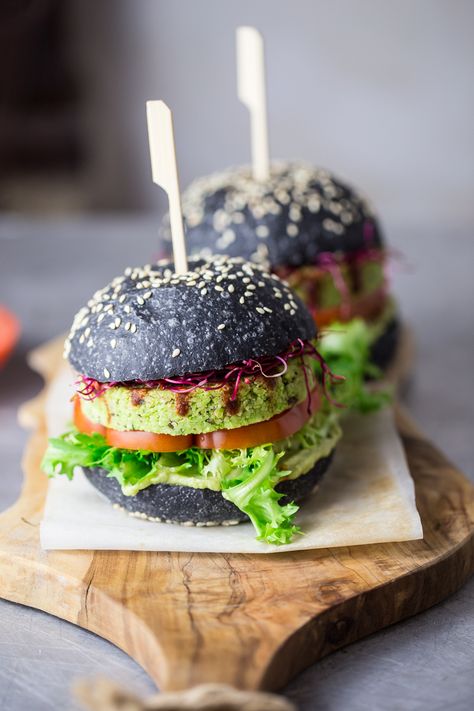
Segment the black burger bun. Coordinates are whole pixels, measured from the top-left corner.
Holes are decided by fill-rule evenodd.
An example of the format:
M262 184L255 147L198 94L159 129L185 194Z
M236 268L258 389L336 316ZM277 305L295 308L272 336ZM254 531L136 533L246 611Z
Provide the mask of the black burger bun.
M244 257L252 261L274 267L285 266L296 267L315 264L320 253L350 253L366 248L381 248L383 241L378 223L365 199L356 191L325 170L302 163L272 163L270 179L260 183L253 179L250 167L240 167L200 178L193 182L183 194L183 209L188 247L192 254L218 253ZM165 237L170 234L165 227L163 231Z
M178 523L186 525L228 525L249 520L247 515L223 497L221 492L208 489L196 489L185 486L165 484L150 485L133 496L125 496L122 492L120 485L115 478L107 476L107 471L100 468L83 468L85 476L92 485L114 504L139 517L170 523ZM284 495L280 501L283 505L292 501L301 504L309 495L319 482L331 463L332 454L319 460L309 472L295 479L288 479L281 482L276 486L276 490Z
M182 275L174 274L172 262L165 261L139 268L127 270L94 296L76 316L65 344L65 355L77 372L101 382L146 381L221 368L244 359L278 355L297 339L310 340L316 336L316 328L309 312L300 299L276 275L270 274L262 267L238 258L231 259L221 256L207 260L193 257L189 262L189 271Z

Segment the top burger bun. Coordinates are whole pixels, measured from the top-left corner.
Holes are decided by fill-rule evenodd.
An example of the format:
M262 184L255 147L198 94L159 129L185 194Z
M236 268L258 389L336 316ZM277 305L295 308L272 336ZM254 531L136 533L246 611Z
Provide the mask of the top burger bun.
M174 274L172 262L163 261L156 264L127 270L99 292L77 314L65 345L65 355L77 372L102 382L118 382L134 380L152 380L221 368L229 364L249 358L277 355L283 351L297 338L307 340L315 338L316 330L312 317L300 299L277 276L267 273L262 267L238 258L231 259L223 256L210 260L191 258L188 273L181 275Z
M196 254L225 253L231 256L242 256L252 261L273 266L299 266L316 263L319 254L326 252L350 253L361 249L382 247L382 237L378 224L367 203L361 195L326 171L303 163L272 163L270 179L265 182L258 182L253 179L250 167L244 166L200 178L193 182L183 195L183 210L189 249Z

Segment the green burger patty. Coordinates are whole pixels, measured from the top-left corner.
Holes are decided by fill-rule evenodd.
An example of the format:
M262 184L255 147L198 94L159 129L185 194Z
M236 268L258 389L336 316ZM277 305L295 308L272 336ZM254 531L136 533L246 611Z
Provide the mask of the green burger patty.
M349 293L359 296L367 295L382 287L384 280L383 265L376 261L368 261L359 265L357 272L358 278L358 285L357 292L354 292L350 268L344 264L340 264L340 272ZM339 306L342 301L342 295L330 272L318 276L317 304L319 309ZM310 297L306 292L308 285L303 276L307 277L311 284L314 278L311 274L314 268L301 267L300 274L297 273L288 279L291 286L302 299L307 302Z
M100 396L92 400L81 400L82 412L93 422L122 431L135 430L174 435L200 434L222 429L231 429L267 420L307 398L307 387L300 357L288 362L288 371L283 375L275 378L253 377L247 383L241 380L236 400L232 400L233 383L216 390L196 389L188 393L177 393L158 387L152 388L116 385L108 389ZM315 382L309 373L311 387Z

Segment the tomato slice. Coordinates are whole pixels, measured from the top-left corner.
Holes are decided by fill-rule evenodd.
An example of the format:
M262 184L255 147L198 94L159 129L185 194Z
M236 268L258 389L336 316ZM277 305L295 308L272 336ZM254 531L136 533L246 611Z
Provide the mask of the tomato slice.
M318 309L312 308L313 317L320 328L326 326L336 321L342 322L346 322L356 317L360 317L366 320L371 320L376 318L382 311L386 302L386 292L384 287L383 287L363 296L354 299L344 307L340 305L333 307Z
M108 428L105 436L108 444L114 447L126 449L139 450L144 450L158 452L173 452L187 449L193 446L193 435L174 435L151 433L143 431L120 431Z
M90 435L94 433L98 433L105 436L106 431L106 427L100 424L93 422L85 416L81 409L80 398L76 395L74 398L73 421L77 429L82 433Z
M93 422L83 414L80 402L80 398L76 396L74 399L74 413L73 417L74 423L79 431L89 435L96 432L104 436L108 444L114 447L133 450L141 450L161 452L171 452L186 449L192 446L193 442L193 435L177 436L152 433L141 431L119 431Z
M306 400L276 416L269 420L233 429L225 429L207 433L194 435L195 446L206 449L240 449L278 441L294 434L305 424L320 407L321 401L319 389L315 388L311 393L310 408Z
M341 306L335 306L333 307L329 307L322 309L312 309L313 317L316 323L319 328L326 326L334 322L339 321L343 321L341 313Z
M269 420L237 428L219 430L208 433L189 435L173 435L152 433L141 431L118 431L90 421L82 411L79 397L74 398L74 423L78 430L86 434L97 432L103 435L110 446L126 449L160 452L172 452L187 449L193 446L205 449L241 449L281 440L297 432L321 406L321 398L319 388L315 388L311 394L309 408L307 399Z

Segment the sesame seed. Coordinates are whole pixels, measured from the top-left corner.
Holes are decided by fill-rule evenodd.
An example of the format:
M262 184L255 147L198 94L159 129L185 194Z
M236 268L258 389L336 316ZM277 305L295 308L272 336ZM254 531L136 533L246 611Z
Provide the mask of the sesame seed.
M172 357L174 358L179 356L181 352L179 348L175 348L172 353Z
M120 316L119 318L118 316L115 320L115 327L118 328L120 326L121 322Z
M126 322L128 323L125 323L125 330L129 331L131 327L131 323L130 322Z
M125 305L124 310L127 314L130 314L131 313L131 309L130 305L126 304L128 305Z
M118 327L117 326L115 322L111 322L109 325L109 328L113 330L114 330Z
M133 334L134 333L137 331L137 327L136 324L132 324L130 328L130 330Z
M229 292L229 293L233 293L235 290L235 288L233 284L231 284L227 287Z
M221 330L225 329L225 325L226 324L222 323L217 326L218 331L219 330Z
M268 307L264 306L263 309L268 313L273 313L272 309Z
M264 309L260 307L256 307L256 310L258 313L263 315L265 313Z
M220 292L224 291L223 287L222 287L219 285L215 285L214 289L219 292Z
M203 297L204 296L207 294L207 290L208 289L205 288L201 289L200 293Z
M110 344L112 348L115 348L117 343L117 341L114 337L112 340L111 338Z
M244 304L245 299L244 298L242 295L239 299L239 303L242 304Z
M110 374L109 370L105 367L103 370L104 375L106 378L110 378Z
M138 297L137 299L137 303L140 305L144 305L145 302L143 298L142 297Z

